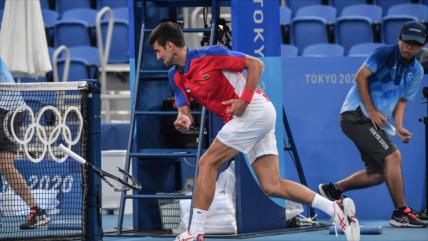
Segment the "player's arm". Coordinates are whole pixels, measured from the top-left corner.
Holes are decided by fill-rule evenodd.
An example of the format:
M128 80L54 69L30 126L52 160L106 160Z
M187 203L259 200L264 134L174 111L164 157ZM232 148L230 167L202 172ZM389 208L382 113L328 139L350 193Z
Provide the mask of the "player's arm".
M186 105L178 108L178 113L177 118L174 123L175 128L180 131L184 131L189 130L190 126L193 122L193 119L189 106Z
M403 98L398 101L398 102L394 110L394 120L397 134L404 143L408 143L411 139L412 135L408 130L403 127L403 122L405 110L407 102L408 101L404 98Z
M362 101L367 110L368 114L373 126L377 129L378 128L382 129L387 121L387 118L380 112L375 108L371 99L369 91L369 82L368 78L372 75L372 71L370 69L363 65L358 71L356 77L356 81Z
M241 116L244 112L251 101L255 90L259 83L261 74L263 70L264 65L262 61L252 56L246 55L245 58L245 69L247 69L247 78L246 85L239 99L234 99L223 102L223 104L230 105L227 112L232 115Z

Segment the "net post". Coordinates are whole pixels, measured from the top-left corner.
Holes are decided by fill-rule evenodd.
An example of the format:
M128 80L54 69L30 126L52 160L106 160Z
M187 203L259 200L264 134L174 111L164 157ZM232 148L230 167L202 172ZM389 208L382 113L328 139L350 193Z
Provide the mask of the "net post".
M88 106L88 144L87 161L92 164L99 167L101 164L100 136L101 132L100 95L100 85L99 81L92 80L87 82L89 87ZM97 241L101 241L103 234L100 208L101 210L101 179L92 171L88 171L88 177L89 185L88 194L86 220L88 229L86 236L86 240Z

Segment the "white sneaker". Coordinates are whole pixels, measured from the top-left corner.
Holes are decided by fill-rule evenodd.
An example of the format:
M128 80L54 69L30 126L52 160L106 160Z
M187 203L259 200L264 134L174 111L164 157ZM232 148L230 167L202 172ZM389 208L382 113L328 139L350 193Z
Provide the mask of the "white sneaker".
M359 222L355 214L356 213L355 208L355 206L353 200L349 198L347 198L343 199L344 214L347 216L351 231L351 239L347 239L350 240L355 241L359 241L360 239L360 227Z
M175 241L203 241L204 239L204 233L201 233L189 234L188 231L182 233L176 237Z
M352 225L357 227L355 231L352 230L352 226L351 227L350 222L351 218L345 213L353 214L354 219L356 220L355 215L355 207L352 200L350 198L346 198L342 200L336 200L333 205L334 205L335 213L333 217L333 221L336 228L337 227L343 231L348 241L359 241L360 239L359 227L358 222L356 224ZM355 233L358 231L358 234Z

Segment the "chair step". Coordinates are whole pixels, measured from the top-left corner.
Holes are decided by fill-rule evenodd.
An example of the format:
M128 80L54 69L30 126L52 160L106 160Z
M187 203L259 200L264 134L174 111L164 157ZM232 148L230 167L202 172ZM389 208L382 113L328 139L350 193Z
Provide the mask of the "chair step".
M161 193L163 194L134 194L124 195L125 198L132 199L191 199L192 197L192 195L181 194L177 194L171 193L172 194L165 193Z
M133 152L129 153L130 157L134 157L153 158L161 158L180 157L195 157L197 156L196 151L196 149L172 149L174 148L166 149L145 148L141 149L137 152Z

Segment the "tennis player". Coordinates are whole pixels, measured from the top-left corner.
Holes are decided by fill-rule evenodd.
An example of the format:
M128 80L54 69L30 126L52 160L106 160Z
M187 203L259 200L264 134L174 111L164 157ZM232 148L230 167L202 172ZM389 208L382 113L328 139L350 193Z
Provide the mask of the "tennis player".
M11 132L3 128L11 128L10 124L4 125L5 118L7 114L14 106L8 105L8 101L6 97L0 96L0 174L5 177L10 186L23 200L30 208L30 213L27 218L26 222L20 225L20 229L33 229L49 222L49 218L44 210L38 207L37 202L33 196L26 182L14 165L14 160L17 150L17 144L9 140L6 134ZM0 83L15 83L14 79L1 58L0 59ZM16 124L13 128L19 128L19 123L14 123Z
M344 231L348 240L359 240L359 223L355 216L355 207L353 201L348 198L337 202L331 201L315 193L303 185L288 180L280 179L278 167L278 153L274 131L276 119L276 113L274 107L264 92L257 88L264 64L258 59L239 52L231 51L219 46L212 46L196 49L186 47L181 29L177 24L170 22L165 22L158 25L149 36L149 43L154 49L158 60L162 60L166 66L171 67L169 71L169 78L170 84L175 94L176 104L178 108L178 116L174 123L176 129L183 131L188 130L193 121L189 105L189 97L191 97L221 118L225 124L200 160L198 174L196 181L196 189L193 194L193 216L189 229L185 232L176 237L176 241L204 240L204 224L208 209L213 200L218 169L224 162L230 160L239 153L246 154L264 192L269 196L283 198L310 205L323 211L333 218L334 222ZM242 73L245 68L248 74L245 78Z

